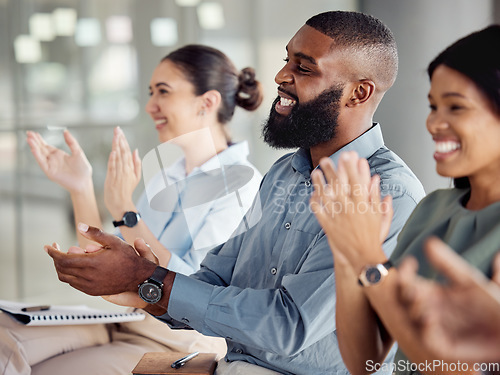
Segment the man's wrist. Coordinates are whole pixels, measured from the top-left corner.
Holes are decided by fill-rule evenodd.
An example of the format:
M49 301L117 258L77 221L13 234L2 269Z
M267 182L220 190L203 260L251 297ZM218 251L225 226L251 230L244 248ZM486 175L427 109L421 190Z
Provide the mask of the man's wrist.
M163 315L168 312L168 307L173 284L175 279L176 273L169 270L163 281L162 297L157 303L153 304L148 304L144 310L153 315L158 316Z

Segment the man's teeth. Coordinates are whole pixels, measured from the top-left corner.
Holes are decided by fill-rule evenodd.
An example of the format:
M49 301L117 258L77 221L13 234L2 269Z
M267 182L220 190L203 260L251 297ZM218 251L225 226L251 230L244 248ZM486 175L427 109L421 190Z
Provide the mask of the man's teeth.
M294 100L281 97L280 98L280 105L283 106L294 106L296 103L296 101Z
M166 119L158 119L160 120L155 120L155 125L159 125L165 123L166 121Z
M435 145L435 150L440 153L446 153L451 152L455 150L460 149L460 143L452 141L447 141L445 142L436 142Z

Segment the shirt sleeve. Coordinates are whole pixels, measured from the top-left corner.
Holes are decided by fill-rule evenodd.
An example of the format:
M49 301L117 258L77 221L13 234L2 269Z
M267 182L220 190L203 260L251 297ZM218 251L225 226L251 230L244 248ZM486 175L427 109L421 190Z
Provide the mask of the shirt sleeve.
M235 249L226 244L216 252L212 251L208 254L213 257L223 257L224 261L212 259L207 263L219 265L218 273L202 273L200 278L177 275L172 289L168 312L168 316L189 326L206 335L223 337L265 351L288 356L296 354L334 331L335 325L332 317L335 311L335 299L331 297L334 290L333 259L325 236L318 234L313 244L305 252L308 256L298 273L284 275L278 287L271 289L254 289L227 285L230 280L231 265L236 258Z
M188 325L205 335L223 337L250 347L284 356L295 355L335 331L335 283L333 270L333 258L325 235L321 230L304 250L305 260L297 271L283 276L276 287L269 289L254 289L232 282L234 268L240 251L246 251L242 247L242 236L238 236L207 254L200 271L190 277L177 274L171 294L168 315L163 320L174 319ZM389 236L383 246L388 257L395 247L397 234L416 204L415 200L407 194L387 189L382 193L394 195L393 204L397 219L392 222Z

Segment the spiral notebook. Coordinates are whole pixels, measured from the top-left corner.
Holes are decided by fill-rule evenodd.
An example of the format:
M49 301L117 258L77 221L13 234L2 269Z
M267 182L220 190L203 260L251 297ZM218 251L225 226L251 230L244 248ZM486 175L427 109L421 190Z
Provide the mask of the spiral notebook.
M22 324L34 326L67 325L95 324L102 323L111 323L135 321L143 320L145 317L145 313L135 312L124 312L108 311L90 308L84 305L76 306L56 306L58 305L45 306L38 310L34 304L13 302L4 300L0 300L0 310L8 314ZM26 309L33 309L39 311L22 311Z

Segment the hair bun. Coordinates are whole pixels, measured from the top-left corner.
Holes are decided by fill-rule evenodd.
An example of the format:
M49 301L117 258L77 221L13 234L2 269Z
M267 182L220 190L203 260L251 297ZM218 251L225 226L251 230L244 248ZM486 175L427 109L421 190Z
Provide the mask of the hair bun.
M255 69L248 67L243 69L242 69L238 77L238 89L236 95L236 99L237 105L247 110L255 110L261 104L263 97L262 88L260 82L256 80L255 73Z
M242 69L238 77L240 85L246 85L248 86L255 85L256 81L255 76L255 70L252 68L249 67Z

